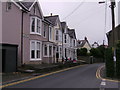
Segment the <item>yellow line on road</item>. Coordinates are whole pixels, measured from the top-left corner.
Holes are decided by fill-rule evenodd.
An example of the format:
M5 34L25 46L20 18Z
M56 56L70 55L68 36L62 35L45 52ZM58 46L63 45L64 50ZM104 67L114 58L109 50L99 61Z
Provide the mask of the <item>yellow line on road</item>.
M80 65L78 66L73 67L69 68L68 68L61 70L49 73L42 75L31 78L19 81L7 84L0 86L0 88L2 88L14 85L18 84L29 81L39 78L43 77L57 73L65 71L76 68L83 66L86 66L84 65Z
M114 82L120 82L119 80L112 80L110 79L102 78L100 74L101 70L104 66L105 65L102 66L97 69L96 76L98 79L109 81Z

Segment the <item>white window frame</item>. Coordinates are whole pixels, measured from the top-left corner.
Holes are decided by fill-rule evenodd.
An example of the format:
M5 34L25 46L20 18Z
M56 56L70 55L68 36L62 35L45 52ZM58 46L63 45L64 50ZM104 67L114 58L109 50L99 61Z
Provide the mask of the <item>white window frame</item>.
M51 56L50 54L49 52L49 55L49 57L53 57L53 46L54 45L50 45L49 43L49 47L50 47L51 46L51 50L52 50L51 52ZM50 53L50 49L50 48L49 49L49 51Z
M58 41L59 41L59 30L56 30L55 33L55 40ZM57 32L58 32L58 33L57 34ZM56 37L57 37L57 38L56 39Z
M43 53L44 57L49 57L49 46L50 45L46 44L44 44L43 52L44 52L44 53ZM47 46L47 55L45 55L45 49L45 45Z
M47 32L46 27L47 27L45 23L44 24L43 35L43 36L45 39L47 35L46 30ZM44 33L45 33L45 34L44 35Z
M30 18L30 34L33 34L42 35L42 20L40 18L33 16L31 17ZM32 27L31 29L32 23L32 19L35 18L35 32L32 32ZM38 34L37 29L37 20L40 20L40 32Z
M49 26L49 39L51 42L52 38L52 28L53 27ZM50 32L51 30L51 34ZM50 30L50 28L51 28L51 29ZM50 38L50 36L51 36L51 37Z
M59 46L59 59L62 59L62 48L63 47ZM60 49L61 49L61 50L60 51Z
M30 40L30 61L38 61L42 60L42 42L37 40ZM35 42L35 58L31 58L31 49L32 51L31 47L31 43L34 42ZM40 58L37 58L37 42L41 43L40 44Z

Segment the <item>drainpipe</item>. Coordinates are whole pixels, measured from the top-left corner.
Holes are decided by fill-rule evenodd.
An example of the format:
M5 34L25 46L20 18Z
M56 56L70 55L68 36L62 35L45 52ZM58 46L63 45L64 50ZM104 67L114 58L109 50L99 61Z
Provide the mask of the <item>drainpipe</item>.
M63 61L63 28L62 30L62 63Z
M23 65L23 17L24 11L22 10L21 23L21 65Z

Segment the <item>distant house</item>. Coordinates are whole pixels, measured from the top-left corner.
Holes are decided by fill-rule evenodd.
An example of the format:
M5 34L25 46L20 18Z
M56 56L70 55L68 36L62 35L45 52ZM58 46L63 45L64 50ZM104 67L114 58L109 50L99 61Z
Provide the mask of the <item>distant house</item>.
M99 44L96 42L95 41L93 45L92 43L92 48L96 48L99 47Z
M78 40L77 43L77 47L78 49L85 48L88 50L88 54L90 52L91 46L88 40L87 41L87 37L86 36L84 40Z
M114 46L112 45L115 44L119 41L117 40L120 40L120 25L118 25L114 30L114 42L113 41L113 30L110 31L106 34L108 39L108 46L110 47Z

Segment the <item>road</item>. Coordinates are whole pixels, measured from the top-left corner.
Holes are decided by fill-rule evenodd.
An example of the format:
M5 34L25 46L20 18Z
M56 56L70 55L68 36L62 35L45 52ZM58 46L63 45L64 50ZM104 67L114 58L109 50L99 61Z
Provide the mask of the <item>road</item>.
M103 65L104 64L90 64L82 66L76 68L61 72L50 75L43 77L32 80L25 82L20 83L18 84L14 84L16 85L5 87L8 88L98 88L102 87L109 88L118 88L119 86L117 82L104 81L96 78L96 72L99 67ZM106 84L104 85L101 84Z

